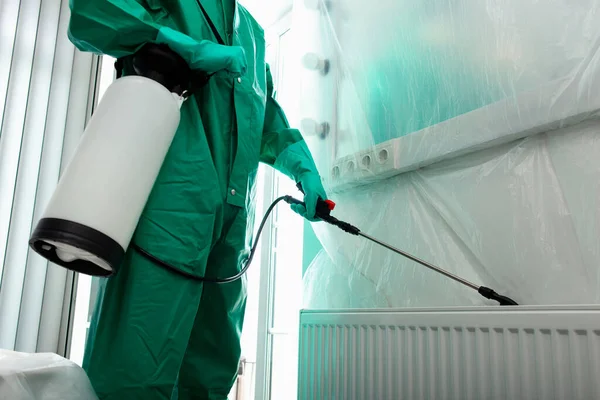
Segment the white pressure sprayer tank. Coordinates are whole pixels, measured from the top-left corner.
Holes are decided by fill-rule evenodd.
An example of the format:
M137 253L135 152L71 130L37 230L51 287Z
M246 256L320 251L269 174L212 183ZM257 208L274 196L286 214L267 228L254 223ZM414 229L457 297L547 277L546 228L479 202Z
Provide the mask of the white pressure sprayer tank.
M157 45L147 45L134 56L132 63L137 74L119 78L108 88L88 124L73 158L64 172L52 197L30 240L30 246L45 258L68 269L95 276L108 276L113 274L121 263L179 124L181 107L190 75L186 63L169 50Z

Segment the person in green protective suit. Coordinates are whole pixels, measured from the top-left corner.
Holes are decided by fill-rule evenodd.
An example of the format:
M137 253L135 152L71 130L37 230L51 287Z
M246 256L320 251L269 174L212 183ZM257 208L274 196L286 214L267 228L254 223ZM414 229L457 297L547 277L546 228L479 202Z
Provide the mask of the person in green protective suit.
M239 271L251 238L248 233L253 225L253 187L259 161L268 164L301 184L304 190L306 206L295 206L295 211L314 222L317 198L326 198L318 172L300 132L290 128L283 112L273 97L273 83L265 57L264 31L248 12L234 0L70 0L69 38L78 49L118 57L122 75L133 74L131 56L146 43L166 44L183 58L192 69L213 75L206 85L183 103L179 127L140 220L124 262L115 275L102 281L87 341L83 365L100 399L197 399L226 399L235 380L241 351L240 342L246 295L244 279L222 285L201 282L201 277L228 277ZM170 266L163 266L144 253Z

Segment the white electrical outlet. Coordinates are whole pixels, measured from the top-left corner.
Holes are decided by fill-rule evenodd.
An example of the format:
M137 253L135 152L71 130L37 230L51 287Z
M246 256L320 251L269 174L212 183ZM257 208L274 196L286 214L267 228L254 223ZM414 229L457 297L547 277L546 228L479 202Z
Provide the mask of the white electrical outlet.
M389 177L395 173L396 165L394 160L395 154L396 140L391 140L368 150L357 153L338 159L332 166L330 174L330 188L335 189L358 183L362 181L366 182Z

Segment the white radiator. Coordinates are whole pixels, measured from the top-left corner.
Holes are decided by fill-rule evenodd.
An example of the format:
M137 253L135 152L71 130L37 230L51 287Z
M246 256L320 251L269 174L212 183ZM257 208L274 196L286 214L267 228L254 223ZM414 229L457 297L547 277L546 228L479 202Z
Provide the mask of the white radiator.
M361 400L382 399L478 399L567 399L600 399L600 306L565 307L549 306L545 307L520 307L511 311L501 307L435 310L375 311L302 311L300 323L299 399L350 399Z

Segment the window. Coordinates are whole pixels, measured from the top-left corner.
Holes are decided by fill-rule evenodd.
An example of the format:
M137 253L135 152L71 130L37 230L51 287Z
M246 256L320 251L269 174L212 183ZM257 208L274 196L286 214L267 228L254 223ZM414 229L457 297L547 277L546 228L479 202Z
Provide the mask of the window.
M259 324L259 351L258 366L255 399L291 399L297 397L298 335L298 328L299 313L302 302L302 258L304 221L283 204L275 209L270 231L271 239L270 252L266 258L261 277L262 297ZM291 126L299 126L299 118L293 80L298 66L290 62L293 58L290 25L291 18L287 16L267 32L270 46L267 53L267 61L271 66L275 87L277 100L285 111ZM280 174L274 173L273 198L288 194L294 195L299 193L294 182Z
M72 322L73 327L71 335L70 360L80 365L82 364L87 334L95 304L99 278L93 278L87 275L82 274L78 274L75 303L75 310ZM101 60L100 68L100 72L97 83L97 101L100 102L105 92L115 78L114 59L104 55Z

